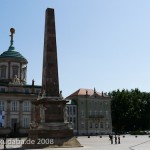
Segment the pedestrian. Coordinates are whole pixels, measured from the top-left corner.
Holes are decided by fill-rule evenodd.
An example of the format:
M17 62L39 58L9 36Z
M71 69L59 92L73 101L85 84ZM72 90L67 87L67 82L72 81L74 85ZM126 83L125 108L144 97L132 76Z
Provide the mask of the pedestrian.
M113 135L111 135L109 136L111 143L112 145L113 143Z
M117 144L117 136L115 134L115 144Z
M109 140L111 140L111 134L109 134Z
M118 144L120 144L120 136L118 136Z
M4 144L4 150L6 149L6 145L7 135L3 138Z

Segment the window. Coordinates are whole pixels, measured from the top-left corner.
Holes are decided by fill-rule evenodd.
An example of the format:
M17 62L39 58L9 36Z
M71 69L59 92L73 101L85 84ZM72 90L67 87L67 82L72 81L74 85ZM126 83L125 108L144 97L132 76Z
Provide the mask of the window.
M13 88L13 91L14 93L18 91L17 90L16 88Z
M109 124L110 123L106 122L106 128L109 129Z
M97 111L95 109L95 116L97 116Z
M95 128L98 128L98 123L95 123Z
M19 67L17 66L13 66L12 69L13 74L12 72L13 77L12 75L13 79L16 75L18 78L18 71Z
M5 112L4 111L0 111L0 127L4 127L5 121Z
M82 109L81 114L83 117L84 115L84 111Z
M100 123L100 128L103 128L103 122Z
M70 117L70 122L72 122L72 117Z
M91 129L92 127L92 121L89 126Z
M89 113L90 117L92 115L92 111L90 109Z
M4 79L5 77L6 79L6 66L4 65L3 64L0 68L1 70L0 77Z
M69 106L67 106L67 113L69 116Z
M106 117L108 117L108 111L106 111Z
M23 127L25 128L29 128L30 119L28 117L24 117L26 118L23 118Z
M23 104L23 111L25 112L29 112L30 110L30 102L28 101L24 101Z
M72 116L72 107L70 107L70 113Z
M0 101L0 111L4 111L4 102L2 101Z
M81 128L84 128L84 122L81 122Z
M16 130L16 126L18 121L17 118L12 118L11 121L11 127L15 130Z
M88 105L91 106L91 102L89 102Z
M100 109L99 114L100 115L102 115L102 111Z
M69 117L67 117L67 122L69 122Z
M5 92L5 88L1 88L1 92Z
M75 110L75 105L73 108L73 114L74 116L76 111Z
M29 94L29 89L25 89L25 94Z
M73 121L74 125L76 122L76 118L74 116Z
M14 112L18 110L18 102L16 101L12 101L11 104L11 110L14 111Z
M37 96L40 92L40 90L36 90L36 91Z

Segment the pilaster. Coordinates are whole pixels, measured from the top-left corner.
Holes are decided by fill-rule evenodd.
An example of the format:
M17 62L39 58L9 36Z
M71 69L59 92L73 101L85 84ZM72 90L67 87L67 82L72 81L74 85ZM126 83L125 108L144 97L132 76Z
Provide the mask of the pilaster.
M7 108L6 112L7 110L6 123L6 127L10 127L10 112L11 110L10 105L10 100L7 100Z
M19 127L22 127L22 123L23 115L22 117L23 107L23 101L21 99L19 102Z
M10 63L12 62L8 62L8 79L10 79L10 71L11 67L10 69Z

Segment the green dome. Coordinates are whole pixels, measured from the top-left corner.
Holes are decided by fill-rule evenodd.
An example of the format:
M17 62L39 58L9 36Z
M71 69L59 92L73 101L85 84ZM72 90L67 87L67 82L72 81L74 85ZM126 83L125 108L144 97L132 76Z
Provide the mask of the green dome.
M7 51L3 52L0 56L0 59L4 59L7 58L15 60L14 59L17 61L18 60L25 63L28 63L26 59L18 52L16 51L14 46L13 45L14 40L13 42L13 36L15 32L15 30L16 29L12 28L10 30L11 33L10 38L11 36L10 45Z
M7 51L3 52L0 56L0 58L11 58L20 59L26 62L27 64L27 61L20 53L16 51L13 45L11 45Z

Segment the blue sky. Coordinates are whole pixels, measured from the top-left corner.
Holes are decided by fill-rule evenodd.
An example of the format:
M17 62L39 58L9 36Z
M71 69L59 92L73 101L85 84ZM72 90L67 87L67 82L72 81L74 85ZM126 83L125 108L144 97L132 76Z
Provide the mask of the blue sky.
M33 78L36 84L41 84L42 78L43 49L44 37L45 13L46 8L55 8L55 13L57 46L58 56L59 72L60 90L62 90L64 96L67 96L79 88L87 88L92 89L95 87L97 91L101 92L102 91L107 92L118 89L127 89L138 88L142 91L150 92L150 1L148 0L141 1L141 0L73 0L0 0L0 53L8 49L10 41L9 30L11 27L15 27L16 33L14 39L14 43L16 50L20 52L28 61L28 71L27 75L28 83L30 85Z

